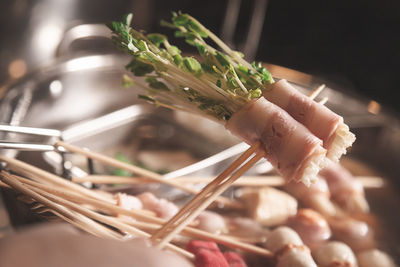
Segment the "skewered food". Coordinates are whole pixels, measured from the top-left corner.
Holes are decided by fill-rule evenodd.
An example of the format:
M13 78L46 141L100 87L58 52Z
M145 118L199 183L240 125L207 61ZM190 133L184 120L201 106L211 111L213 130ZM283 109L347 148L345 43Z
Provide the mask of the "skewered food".
M330 225L335 239L344 242L356 252L368 249L375 247L374 235L373 231L369 225L365 222L347 217L345 218L332 218L328 220Z
M357 261L355 256L351 248L344 243L336 241L332 241L325 244L318 248L314 254L314 257L319 267L325 267L336 266L341 267L357 267Z
M203 211L196 219L197 224L196 227L205 231L216 234L226 233L228 231L227 226L225 220L222 216L215 212L209 211Z
M337 208L330 198L330 192L327 184L324 178L318 177L317 181L309 187L307 187L303 184L299 183L289 183L285 184L285 190L295 197L307 207L309 207L328 217L336 216L337 212Z
M274 83L268 72L263 67L247 63L235 52L217 42L227 54L219 52L205 43L203 38L213 35L194 19L184 14L175 14L172 24L167 25L178 30L181 35L198 48L203 59L203 66L193 58L182 57L179 50L170 44L164 36L155 34L147 36L128 27L129 16L122 24L112 24L117 34L114 39L135 58L128 66L135 75L145 75L145 83L137 81L146 91L145 99L158 105L191 111L218 121L232 132L251 144L261 143L261 154L257 146L252 146L256 155L252 160L256 162L264 155L287 180L301 181L308 185L315 181L315 176L324 163L326 155L336 160L354 140L342 118L289 88L284 80ZM215 238L222 244L236 244L237 248L244 249L275 260L275 266L317 266L313 259L321 266L341 265L346 266L356 266L356 260L351 249L339 242L326 242L330 237L329 221L337 239L344 240L354 251L363 250L367 247L356 248L347 237L361 243L373 236L364 235L364 226L352 219L343 224L336 221L336 208L329 198L351 213L354 206L337 195L332 184L328 184L332 190L332 196L324 179L308 188L301 184L286 189L305 204L321 212L327 219L312 210L298 209L297 200L288 194L273 188L249 189L242 190L242 197L256 220L266 226L275 226L286 224L293 228L279 227L270 231L255 222L246 221L252 235L260 235L260 241L268 250L244 244L238 244L229 238L240 236L229 232L239 229L231 226L234 219L227 220L220 215L207 211L201 212L194 225L210 233L187 227L181 233L193 237ZM156 236L162 224L177 213L179 209L175 204L148 192L135 197L121 194L101 197L89 190L84 198L69 191L63 194L48 187L40 181L30 182L23 178L15 178L20 184L11 182L7 174L4 179L7 185L23 191L48 204L44 199L58 203L52 206L54 213L88 231L96 225L95 234L120 239L126 239L125 233L149 236L143 229ZM233 252L222 253L215 243L194 240L186 248L195 254L194 262L199 266L247 266L240 255ZM244 174L237 171L229 178L222 176L221 183L216 185L216 190L204 193L204 197L215 194L230 178ZM126 222L112 216L129 214L137 219ZM139 212L141 207L154 212L158 217L147 216ZM191 253L186 254L166 241L169 248L188 257L193 257ZM115 231L105 227L97 222L111 226ZM318 129L317 125L325 125L324 129ZM363 197L360 190L352 190ZM279 93L278 86L286 87ZM69 209L61 209L62 204ZM216 237L220 233L228 235ZM69 200L60 199L60 195ZM87 220L82 220L83 213Z
M294 118L305 126L316 136L323 141L323 147L327 149L327 157L334 161L338 161L342 155L346 153L346 148L352 145L355 140L355 136L349 131L349 127L343 122L343 118L330 110L327 107L316 102L302 94L288 82L283 79L270 86L270 90L263 91L263 96L270 101L285 110Z
M8 163L10 168L17 172L22 172L32 179L39 179L35 181L2 172L0 176L5 183L39 200L36 195L31 195L33 190L38 193L44 198L55 202L42 202L55 210L55 214L76 225L86 231L106 238L119 239L130 238L140 233L127 225L137 226L141 229L152 230L157 229L157 224L165 222L151 214L143 212L147 210L139 210L138 200L134 196L118 193L114 195L107 193L81 188L82 194L76 194L76 188L69 181L60 182L61 178L39 170L30 165L24 164L17 160L1 157L2 161ZM215 214L221 222L227 223L226 227L228 232L221 236L206 233L189 227L182 233L185 235L214 240L222 244L243 249L269 258L273 255L275 261L273 266L316 266L314 260L321 265L327 262L341 264L354 264L350 261L346 263L341 256L353 254L349 246L337 245L326 246L323 239L317 238L328 232L325 221L313 211L300 209L295 216L290 217L285 223L297 230L286 227L279 227L270 231L248 218L241 220L237 218L221 218L220 215ZM332 217L327 220L335 229L334 233L341 234L344 241L362 255L367 247L354 248L354 244L367 244L373 236L369 235L363 236L365 224L355 223L342 223L348 221L352 222L356 220L347 217ZM239 224L249 228L247 232L251 235L259 235L260 239L251 242L262 244L269 250L264 250L242 244L238 247L229 239L247 235L245 229L240 229ZM137 220L116 220L89 211L85 206L91 207L115 216L127 215L132 216ZM299 234L306 239L323 243L312 250L314 254L310 254L310 249L304 244ZM107 228L94 222L89 218L95 218L101 222L116 228L127 235L123 237ZM202 263L212 259L216 256L211 252L203 252L198 256L203 258ZM160 199L149 193L144 193L145 199ZM381 257L376 253L371 253L370 257ZM85 205L72 205L71 201ZM333 224L332 220L337 220L339 226ZM321 254L328 255L328 259L322 258ZM73 216L74 221L64 216ZM280 197L275 197L275 201L281 201ZM254 192L258 190L253 188L249 190ZM340 240L340 234L334 237ZM301 195L307 195L305 190ZM283 192L273 189L277 191L280 195ZM69 200L62 200L60 196ZM206 224L213 224L211 220ZM14 184L11 179L16 179ZM133 209L125 209L129 206ZM74 209L68 212L68 208ZM235 225L233 221L239 221ZM323 248L326 252L320 252ZM53 185L48 187L47 183ZM205 215L206 219L211 217ZM269 203L274 205L274 201ZM229 260L225 259L229 265Z
M325 158L326 150L322 148L322 141L310 133L306 128L291 117L283 110L261 97L258 100L250 102L234 114L226 124L226 128L250 144L260 139L266 152L266 157L282 176L286 178L297 182L301 181L308 186L315 181L315 178L321 167Z
M131 83L135 83L146 91L141 97L157 105L190 112L210 118L224 125L236 135L251 143L261 141L266 157L279 172L288 180L303 181L307 186L315 181L315 176L323 165L326 153L322 145L329 149L332 158L338 160L355 139L341 118L326 108L314 105L310 101L306 102L297 94L292 97L292 93L276 97L275 92L280 93L280 89L269 89L274 80L269 72L262 66L248 63L239 52L233 51L216 36L190 15L181 13L173 13L172 23L163 21L163 25L176 30L176 36L185 38L186 42L196 47L202 60L198 61L193 57L182 57L181 51L170 43L163 34L144 34L129 27L133 15L127 15L122 22L112 22L109 26L114 34L112 38L116 45L133 57L127 67L136 76L144 76L146 84L139 80L133 81L126 77ZM289 113L263 98L262 94L267 95L268 90L272 92L270 96L284 108L287 108ZM218 45L222 52L212 47L204 40L208 37ZM308 110L303 120L298 115L304 113L304 109ZM317 129L324 120L327 127ZM276 85L287 84L283 81ZM305 105L299 105L300 101ZM306 127L311 128L311 132Z
M319 173L326 181L330 190L332 199L340 205L342 209L350 213L365 213L369 211L369 206L366 200L363 185L357 180L354 177L348 170L341 165L332 161L328 161L327 166Z
M241 197L246 204L248 216L263 225L268 226L272 226L284 223L290 216L296 214L297 210L297 200L288 194L282 191L268 187L258 189L249 189L243 190Z
M161 198L160 199L155 196L151 193L150 192L146 192L137 196L137 198L141 201L144 208L152 211L155 212L158 217L162 218L167 219L171 218L174 214L176 214L179 209L175 204L165 199Z
M331 230L325 218L318 213L310 209L300 209L295 216L289 218L287 224L287 225L293 229L298 233L305 245L306 245L313 251L324 243L331 238Z
M382 267L396 267L396 265L391 257L382 251L381 251L377 249L370 249L372 250L368 250L358 253L357 256L359 267L373 267L377 266Z
M275 253L276 263L276 267L305 266L303 267L309 266L310 267L317 266L311 256L309 248L304 245L299 235L295 231L288 227L281 226L271 232L266 242L265 246L273 252Z

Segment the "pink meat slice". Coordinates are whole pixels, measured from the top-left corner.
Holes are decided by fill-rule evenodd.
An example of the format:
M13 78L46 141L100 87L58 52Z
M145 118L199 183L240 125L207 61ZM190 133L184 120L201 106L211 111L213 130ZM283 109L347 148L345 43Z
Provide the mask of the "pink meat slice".
M150 192L146 192L136 196L139 198L143 205L144 209L150 210L156 213L157 216L164 219L169 219L171 218L178 212L179 208L173 203L165 199L161 198L160 199L155 196L151 193Z
M121 207L127 210L138 210L143 208L142 202L136 197L134 196L123 193L117 193L116 198L117 202L117 206ZM130 216L123 215L119 215L119 217L124 218L128 220L134 220L134 218Z
M355 141L355 136L349 131L349 127L343 122L343 118L335 113L325 106L314 101L300 92L284 79L283 79L271 85L271 90L265 90L263 96L289 113L292 117L305 126L316 136L323 141L323 147L328 150L327 157L337 162L341 156L346 153L346 149Z
M232 116L225 126L228 130L250 144L260 140L266 153L266 159L277 169L280 174L288 180L301 181L307 185L315 181L315 177L323 165L325 159L326 151L322 146L322 141L311 133L308 129L294 119L285 111L267 100L263 96L257 100L249 102Z

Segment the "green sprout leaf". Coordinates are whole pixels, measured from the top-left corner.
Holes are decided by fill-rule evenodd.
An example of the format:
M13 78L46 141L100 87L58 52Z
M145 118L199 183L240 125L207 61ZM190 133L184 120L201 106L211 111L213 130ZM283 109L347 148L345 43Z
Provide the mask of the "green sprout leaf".
M157 33L150 33L152 34L148 34L147 37L152 43L158 47L163 43L164 43L165 40L167 40L167 37L164 35Z
M201 113L219 120L227 120L237 111L250 100L259 98L267 84L274 82L271 74L259 63L250 63L245 60L242 53L231 49L193 17L181 12L173 12L171 22L161 21L161 25L173 29L175 36L184 39L187 44L194 46L197 50L197 55L190 57L183 56L180 48L172 44L165 35L158 33L143 34L143 32L130 27L132 14L125 15L120 22L112 22L107 25L112 31L112 40L118 48L131 56L131 62L125 67L136 76L144 77L145 82L139 80L135 82L128 76L123 76L123 87L130 87L136 84L145 92L138 97L159 106L168 107L173 109L186 110L195 113ZM212 44L208 43L210 38Z
M150 87L159 90L170 91L168 87L162 82L158 81L156 78L152 77L147 77L146 80Z
M186 67L191 73L196 74L200 74L202 70L201 64L194 58L190 57L185 57L183 60L184 63Z
M151 65L147 64L135 59L133 59L126 67L126 69L130 70L135 76L145 76L145 75L154 71L154 67Z

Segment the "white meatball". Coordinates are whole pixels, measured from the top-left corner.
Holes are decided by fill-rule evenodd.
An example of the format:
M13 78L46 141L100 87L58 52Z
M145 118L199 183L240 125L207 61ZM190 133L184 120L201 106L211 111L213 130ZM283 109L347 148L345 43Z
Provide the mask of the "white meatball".
M364 251L358 254L357 255L358 262L360 267L378 267L376 266L383 267L396 267L396 265L391 257L382 251L381 251L377 249L372 249L370 250Z
M309 250L305 247L303 246L299 248L293 247L289 250L284 252L283 255L282 255L278 257L276 267L317 267L317 266L312 257Z
M214 212L208 211L204 211L200 213L200 214L196 219L198 223L197 228L201 229L208 232L216 234L225 233L227 232L227 229L226 224L224 218L220 215Z
M319 267L325 267L336 266L339 267L357 267L357 262L354 254L350 247L341 242L333 241L323 245L318 249L316 251L314 257Z
M281 227L276 228L278 229L273 230L267 238L265 245L266 248L274 253L284 248L285 246L290 245L299 245L297 246L303 245L303 243L301 239L297 233L295 231L288 227L283 226Z

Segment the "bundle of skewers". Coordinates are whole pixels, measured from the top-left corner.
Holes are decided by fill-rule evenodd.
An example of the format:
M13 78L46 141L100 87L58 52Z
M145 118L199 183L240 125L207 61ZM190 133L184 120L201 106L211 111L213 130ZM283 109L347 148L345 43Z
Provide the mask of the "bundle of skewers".
M103 238L122 240L138 237L146 238L154 249L167 249L193 261L196 266L244 266L252 264L254 257L271 266L394 266L392 260L383 252L375 248L372 226L355 215L368 214L369 210L362 184L337 162L356 139L341 117L320 103L313 100L324 87L320 86L311 96L304 96L285 80L275 81L267 70L260 64L249 64L238 51L233 51L194 18L186 14L174 13L171 22L161 22L165 26L174 29L176 35L197 48L199 57L187 57L162 34L145 34L130 27L132 15L127 15L122 22L113 22L109 25L113 32L113 41L133 58L127 67L135 77L124 76L125 85L135 85L143 90L142 98L158 106L190 112L214 120L249 144L250 148L214 179L166 179L159 174L59 140L52 146L61 153L76 153L96 161L131 172L138 177L92 176L68 180L18 160L0 156L0 161L6 164L0 175L3 186L11 188L27 196L36 203L32 208L39 213L49 212L87 232ZM134 184L141 183L161 183L193 195L190 201L180 207L149 192L134 196L120 193L113 194L80 186L81 182ZM266 158L280 175L255 179L239 178L262 158ZM241 186L239 197L234 199L222 196L223 192L235 184ZM230 217L208 209L215 202L235 212ZM207 184L200 191L191 185L200 182ZM205 41L211 39L219 48L214 48Z
M193 260L196 266L212 266L217 262L223 262L222 266L229 266L230 261L241 262L241 266L266 265L275 266L329 266L333 262L344 264L344 266L356 266L357 258L359 266L372 266L368 263L379 261L382 266L394 266L390 258L376 247L371 220L362 220L358 218L369 218L369 207L364 194L364 188L379 186L382 181L376 177L354 177L340 165L332 163L321 174L317 182L309 188L300 183L287 183L281 176L271 175L260 177L242 177L234 187L239 187L240 196L236 199L221 197L216 200L224 206L202 211L179 234L175 234L164 248L180 256ZM74 153L85 156L94 161L132 172L134 177L123 177L108 175L89 175L85 177L72 177L70 181L62 177L16 159L0 156L0 161L6 164L0 174L1 186L12 189L23 194L25 202L29 202L33 211L39 214L52 214L86 232L102 238L121 240L127 242L131 239L141 237L149 240L183 208L168 200L157 196L149 192L133 195L122 193L112 193L97 189L89 189L80 185L85 182L93 182L99 184L123 183L133 185L153 183L160 183L183 190L196 196L201 195L194 185L209 183L212 179L208 177L195 178L187 177L166 180L159 174L80 147L60 141L54 144L55 149L67 153Z

